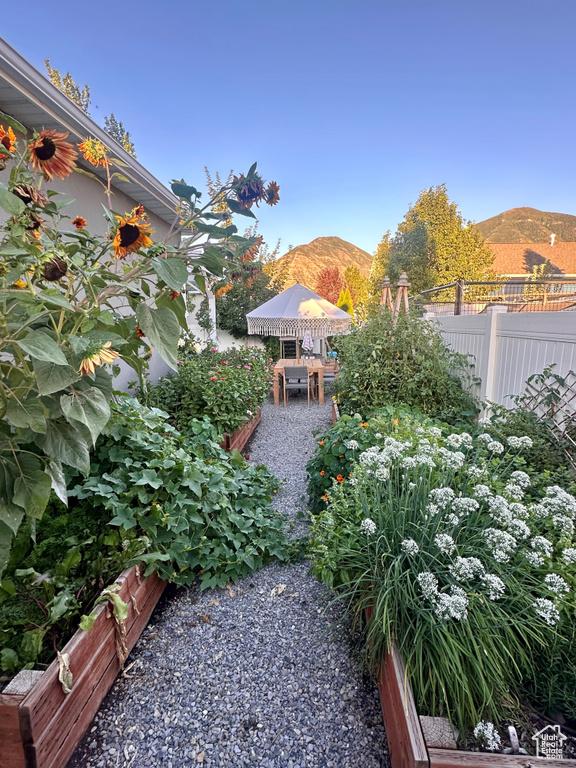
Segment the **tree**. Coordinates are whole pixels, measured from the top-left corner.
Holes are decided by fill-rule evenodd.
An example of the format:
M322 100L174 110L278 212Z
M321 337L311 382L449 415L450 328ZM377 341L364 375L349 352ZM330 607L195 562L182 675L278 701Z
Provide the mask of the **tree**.
M422 191L416 203L410 207L391 242L389 252L389 272L391 280L395 282L403 271L407 273L414 292L459 280L478 280L493 279L498 277L493 269L494 254L474 224L464 219L456 204L449 199L445 184Z
M373 299L380 300L381 295L382 283L387 273L391 240L391 232L388 230L384 235L377 247L374 255L374 259L372 263L369 279L370 283L370 291Z
M369 281L360 271L356 265L349 265L344 272L344 281L346 286L349 290L354 308L354 316L357 321L365 321L370 313L370 285Z
M334 304L339 300L340 293L344 286L344 283L339 271L338 267L325 267L320 273L314 290L321 297Z
M340 295L337 302L337 306L349 314L354 318L354 310L353 303L349 288L346 287L341 290Z
M111 113L110 116L105 116L104 121L105 125L104 130L123 147L125 151L133 157L136 158L135 148L129 132L124 129L123 122L116 119L114 113Z
M90 96L90 91L89 87L86 83L82 90L67 71L63 78L60 71L51 67L49 59L45 59L45 65L50 81L63 93L87 114L89 114Z

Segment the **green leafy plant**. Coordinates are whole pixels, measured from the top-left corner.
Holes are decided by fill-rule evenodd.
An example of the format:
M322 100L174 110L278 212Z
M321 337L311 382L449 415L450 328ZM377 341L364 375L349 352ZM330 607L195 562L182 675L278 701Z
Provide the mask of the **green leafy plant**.
M0 183L0 206L8 216L0 232L0 494L0 577L7 563L12 540L26 515L32 521L41 519L52 490L66 503L66 466L89 473L90 450L109 419L113 377L104 367L122 359L140 374L145 370L151 346L175 369L177 365L177 343L181 327L186 328L185 303L182 295L190 275L203 290L207 273L221 275L225 264L241 256L254 242L239 236L234 225L219 227L220 215L212 213L213 198L202 207L200 191L180 180L171 186L180 203L175 213L175 224L164 243L152 243L152 228L141 205L124 215L103 209L109 228L107 237L90 235L84 217L73 218L65 212L73 202L50 190L43 192L39 177L65 179L75 169L78 150L66 140L67 134L52 129L36 132L19 147L15 135L27 136L25 127L12 118L0 112L0 170L10 170L5 183ZM218 190L218 199L225 199L232 212L254 217L250 208L260 200L272 202L254 164L246 176L242 175ZM104 145L89 138L79 146L92 166L104 165L108 179L107 194L112 195L110 166L121 162L107 157ZM185 229L192 232L184 246L179 246L179 234Z
M334 484L324 511L314 519L312 549L315 574L328 584L337 588L356 616L367 608L374 612L366 632L366 650L373 669L377 669L386 651L394 642L404 659L420 713L447 716L463 735L481 719L500 720L503 711L516 707L525 680L533 674L535 658L545 658L557 635L571 637L575 617L576 555L575 539L576 499L555 485L543 491L533 486L522 453L532 447L529 437L510 435L503 444L486 431L475 438L465 432L444 436L438 426L408 426L409 434L383 436L377 445L359 453L350 479Z
M258 409L270 392L271 376L271 361L264 350L254 347L249 347L220 352L215 348L209 348L182 361L179 365L177 375L163 377L157 384L140 391L140 397L148 406L161 408L170 414L170 421L182 432L187 432L196 419L209 418L219 434L233 432L255 416Z
M383 310L352 334L334 339L342 369L336 383L336 391L341 411L349 414L358 413L364 416L385 405L403 403L417 408L427 415L454 424L471 424L479 410L474 398L464 387L458 374L466 371L466 359L449 350L440 334L432 324L413 313L400 315L396 320L388 310Z

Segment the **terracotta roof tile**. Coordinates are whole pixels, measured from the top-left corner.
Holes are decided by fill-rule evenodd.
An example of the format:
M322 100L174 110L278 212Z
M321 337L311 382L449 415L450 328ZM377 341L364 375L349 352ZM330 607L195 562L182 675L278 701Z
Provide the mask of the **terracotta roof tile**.
M532 273L533 267L544 263L549 260L554 273L576 276L576 242L556 242L553 247L548 243L488 243L495 255L494 268L500 275L523 275Z

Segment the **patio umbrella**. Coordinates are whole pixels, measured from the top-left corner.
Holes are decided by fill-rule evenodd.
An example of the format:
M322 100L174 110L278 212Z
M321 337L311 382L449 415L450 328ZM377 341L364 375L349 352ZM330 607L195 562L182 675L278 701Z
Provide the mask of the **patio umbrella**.
M253 335L294 337L298 341L306 331L314 338L324 338L331 335L345 333L349 331L352 318L348 313L342 310L301 284L297 283L247 314L248 333ZM299 348L297 344L298 356L299 358Z

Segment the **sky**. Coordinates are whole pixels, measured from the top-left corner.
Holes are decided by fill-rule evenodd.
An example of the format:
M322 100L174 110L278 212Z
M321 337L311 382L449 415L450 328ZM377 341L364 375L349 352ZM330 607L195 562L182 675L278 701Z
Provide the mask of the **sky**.
M91 89L91 115L99 124L112 111L131 133L139 160L163 183L179 177L204 190L206 165L212 173L245 172L255 160L264 179L280 184L280 204L259 210L259 230L272 247L281 239L281 252L323 236L338 236L373 254L386 229L393 232L422 189L444 183L466 219L479 221L518 206L576 214L575 98L576 68L576 3L572 0L254 0L161 0L132 2L104 0L89 4L60 0L48 13L46 4L31 0L25 13L4 14L0 35L43 73L45 60Z

